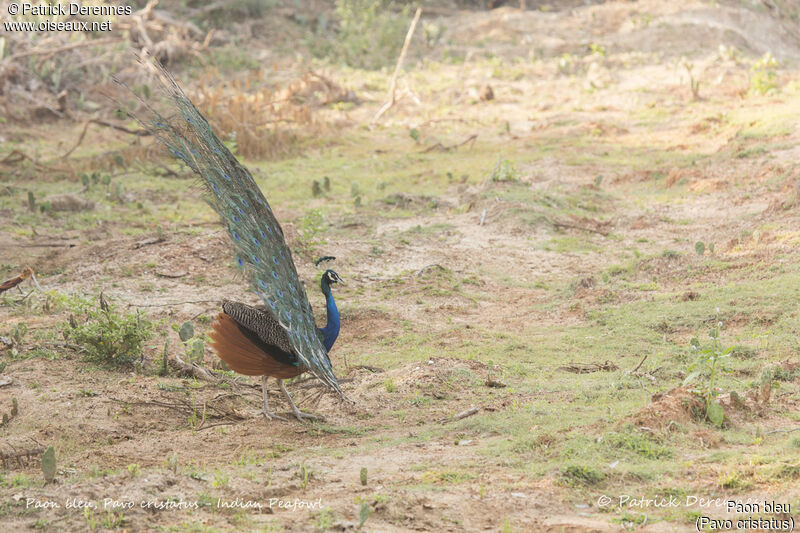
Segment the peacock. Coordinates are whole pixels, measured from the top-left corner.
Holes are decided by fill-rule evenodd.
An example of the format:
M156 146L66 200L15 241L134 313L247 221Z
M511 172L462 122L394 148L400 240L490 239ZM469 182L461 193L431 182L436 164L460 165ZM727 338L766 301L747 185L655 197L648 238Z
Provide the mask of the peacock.
M300 280L282 229L263 194L249 172L214 133L208 122L161 64L153 60L145 62L154 69L167 95L171 109L167 118L146 102L142 102L151 116L140 123L151 130L175 157L181 160L199 176L207 192L207 200L220 217L229 234L235 254L235 262L263 303L257 307L225 300L209 334L215 354L234 371L243 375L262 376L263 414L269 420L286 420L269 409L267 383L270 377L276 378L296 418L301 421L317 417L298 410L283 381L309 371L344 399L328 355L340 332L340 318L331 287L344 282L334 270L328 269L321 276L320 287L326 299L327 323L324 328L317 328L309 300ZM316 264L335 259L329 256L319 259Z

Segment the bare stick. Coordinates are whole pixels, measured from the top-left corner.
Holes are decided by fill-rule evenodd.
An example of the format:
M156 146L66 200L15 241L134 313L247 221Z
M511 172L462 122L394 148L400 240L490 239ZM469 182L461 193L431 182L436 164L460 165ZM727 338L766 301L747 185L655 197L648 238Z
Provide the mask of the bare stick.
M778 433L791 433L795 431L800 431L800 427L794 427L796 428L784 429L779 429L770 431L765 433L765 435L768 435Z
M179 355L175 354L174 359L169 359L169 363L175 368L180 371L186 373L195 377L195 378L213 383L219 383L220 379L215 376L208 370L194 363L188 363L182 360Z
M444 152L448 152L452 150L456 149L468 143L475 141L478 135L476 134L472 134L465 140L459 143L449 146L445 146L440 142L433 145L423 150L421 153L427 153L435 150Z
M630 373L636 373L638 370L642 365L644 363L648 356L646 353L645 355L636 367L631 370Z
M440 419L440 423L451 421L455 421L463 419L473 415L479 412L480 408L476 407L472 407L455 415L451 418L446 418Z
M8 468L12 459L17 459L18 464L22 465L21 459L30 459L35 456L41 455L46 450L42 447L40 448L36 448L29 450L21 450L19 451L15 450L10 452L0 451L0 461L2 461L4 467Z
M396 92L397 78L402 66L417 24L421 15L422 9L420 6L416 12L408 31L391 80L389 93L390 99L383 105L372 119L371 124L375 124L383 114L395 104L396 100Z
M210 303L217 303L221 300L217 299L213 299L211 300L192 300L186 301L170 302L158 304L144 304L128 303L129 306L134 307L140 308L147 307L167 307L187 304Z

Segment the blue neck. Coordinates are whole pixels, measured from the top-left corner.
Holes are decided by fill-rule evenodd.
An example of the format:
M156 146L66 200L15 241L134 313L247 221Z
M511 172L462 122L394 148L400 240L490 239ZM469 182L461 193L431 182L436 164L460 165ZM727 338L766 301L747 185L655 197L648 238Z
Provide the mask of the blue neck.
M338 336L340 329L340 319L337 307L334 300L330 287L324 277L321 283L322 291L326 298L327 322L326 326L320 329L324 338L323 342L327 351L330 351Z

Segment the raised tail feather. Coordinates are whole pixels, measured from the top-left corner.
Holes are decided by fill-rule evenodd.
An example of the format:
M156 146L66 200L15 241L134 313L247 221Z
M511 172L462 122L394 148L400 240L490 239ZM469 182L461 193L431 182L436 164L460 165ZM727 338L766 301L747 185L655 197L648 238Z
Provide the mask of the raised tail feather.
M267 375L281 379L286 379L294 377L304 372L304 368L283 362L290 354L284 352L272 354L268 352L279 352L278 348L265 346L254 334L250 334L226 313L220 313L212 326L212 331L209 335L212 340L211 346L219 357L233 370L238 373L252 376Z
M299 278L282 230L267 201L250 174L214 133L207 121L186 96L169 73L156 60L139 59L154 70L167 94L172 115L165 117L146 102L142 102L150 114L150 120L140 122L152 131L161 142L200 177L208 193L209 201L227 227L234 246L237 266L245 273L252 289L266 305L266 311L285 329L289 343L300 364L343 397L325 348L320 340L309 301ZM241 367L255 369L257 365L243 362Z

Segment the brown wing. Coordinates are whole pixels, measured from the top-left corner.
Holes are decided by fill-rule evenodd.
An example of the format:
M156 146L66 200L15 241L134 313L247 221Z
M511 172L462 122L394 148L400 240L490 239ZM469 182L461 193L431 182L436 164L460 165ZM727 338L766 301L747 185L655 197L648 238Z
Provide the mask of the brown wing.
M6 281L0 283L0 293L4 292L15 287L33 275L33 270L30 268L25 268L20 275Z
M281 362L288 356L278 348L261 342L256 335L244 329L226 313L220 313L212 326L212 331L209 335L212 340L211 346L219 357L234 371L241 374L254 376L265 375L281 379L287 379L303 373L307 369Z

